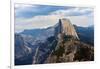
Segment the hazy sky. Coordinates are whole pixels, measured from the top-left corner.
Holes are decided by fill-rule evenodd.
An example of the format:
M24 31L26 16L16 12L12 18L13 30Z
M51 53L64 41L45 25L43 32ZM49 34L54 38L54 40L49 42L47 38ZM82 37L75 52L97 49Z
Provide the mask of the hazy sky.
M25 29L31 29L40 28L44 28L55 25L57 23L59 18L66 18L70 19L70 20L72 24L77 24L75 25L86 27L92 25L93 25L93 8L79 7L62 6L58 6L44 5L36 5L20 4L15 4L15 32L20 32L24 30Z

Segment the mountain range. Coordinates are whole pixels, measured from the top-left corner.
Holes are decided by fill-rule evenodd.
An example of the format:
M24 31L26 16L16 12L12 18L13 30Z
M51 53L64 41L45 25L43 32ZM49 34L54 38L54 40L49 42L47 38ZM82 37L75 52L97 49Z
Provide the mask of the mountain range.
M19 65L36 64L53 63L69 62L80 61L93 61L94 59L94 28L93 26L87 27L82 27L74 25L72 25L69 19L63 18L64 19L59 19L57 24L51 27L46 28L42 29L38 29L24 30L24 31L19 33L15 33L15 65Z

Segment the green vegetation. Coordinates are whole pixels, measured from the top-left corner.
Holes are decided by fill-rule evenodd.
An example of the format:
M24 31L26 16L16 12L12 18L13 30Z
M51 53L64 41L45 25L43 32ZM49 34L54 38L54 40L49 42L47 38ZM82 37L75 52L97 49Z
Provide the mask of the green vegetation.
M94 59L94 50L93 46L90 45L82 42L73 38L74 37L68 36L64 36L62 41L59 43L58 44L58 40L56 44L53 45L57 45L52 47L54 48L55 47L59 47L57 49L53 51L51 55L51 59L53 59L52 57L56 56L56 60L55 58L54 61L54 62L58 62L56 63L61 62L65 62L80 61L93 61Z

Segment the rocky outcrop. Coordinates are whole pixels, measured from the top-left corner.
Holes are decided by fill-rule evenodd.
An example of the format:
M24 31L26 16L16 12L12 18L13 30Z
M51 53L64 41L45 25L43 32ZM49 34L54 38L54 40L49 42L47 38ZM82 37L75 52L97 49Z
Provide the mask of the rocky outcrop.
M93 61L94 59L94 49L92 45L85 43L80 41L75 29L74 28L74 27L70 22L68 19L60 19L59 22L58 27L56 27L55 35L56 33L56 39L58 42L55 48L48 57L46 61L44 62L47 63L57 63L68 62L83 61ZM60 31L57 31L58 30Z
M59 21L57 27L55 29L55 35L58 35L58 38L62 37L64 35L68 36L72 36L74 38L79 40L79 38L74 27L71 23L69 19L63 18L64 19L59 19Z
M80 61L78 62L83 61L93 61L94 59L94 50L93 46L90 45L79 41L74 41L76 40L72 41L68 40L69 41L65 41L64 43L58 45L58 48L53 51L49 56L45 62L46 63L58 63L67 62L71 62Z

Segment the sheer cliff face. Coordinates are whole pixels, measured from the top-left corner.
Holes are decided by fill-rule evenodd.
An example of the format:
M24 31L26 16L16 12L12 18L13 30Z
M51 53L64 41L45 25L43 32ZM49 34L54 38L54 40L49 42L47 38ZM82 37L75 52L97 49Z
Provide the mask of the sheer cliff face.
M59 19L58 25L56 29L55 28L55 33L56 35L59 34L58 37L62 36L60 35L63 34L67 36L71 36L75 38L75 39L79 39L79 38L76 32L74 27L68 19L62 18L64 19Z

